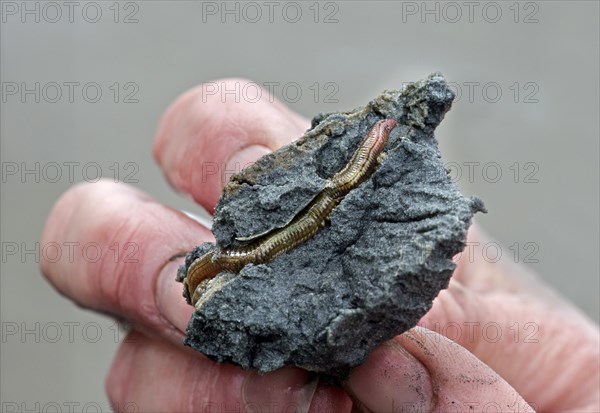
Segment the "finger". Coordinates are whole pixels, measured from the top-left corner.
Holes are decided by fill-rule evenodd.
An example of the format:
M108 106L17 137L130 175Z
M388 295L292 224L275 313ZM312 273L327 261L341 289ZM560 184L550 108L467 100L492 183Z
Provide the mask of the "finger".
M515 262L513 254L508 247L490 237L477 223L473 223L469 229L467 237L466 246L463 251L454 257L457 267L452 277L471 290L482 293L496 293L500 291L515 293L532 293L539 298L555 304L568 305L566 301L539 279L537 275L526 267Z
M453 278L474 291L482 292L503 290L512 291L523 289L526 285L524 281L533 277L521 266L516 265L508 260L505 249L497 242L492 239L474 222L469 229L465 249L453 258L457 265Z
M501 290L484 294L475 293L455 280L451 280L448 289L441 292L434 301L432 308L419 322L419 326L434 330L465 348L485 364L489 366L506 380L526 399L535 397L537 406L543 410L560 410L578 403L600 385L600 379L597 374L597 361L600 354L600 345L597 328L559 306L553 307L531 295L508 293ZM567 384L575 382L580 383L575 390ZM550 381L537 379L540 377L553 377ZM559 353L561 362L556 362Z
M70 298L80 305L127 319L136 326L158 334L180 343L193 308L187 304L182 296L183 286L175 282L178 263L169 260L174 254L190 251L195 245L213 238L209 231L182 213L155 202L147 195L126 185L102 181L97 183L78 185L71 189L58 200L49 217L42 236L42 246L53 245L60 246L73 245L74 254L69 257L65 253L57 259L52 253L41 254L41 271L58 291Z
M248 373L229 365L220 366L203 357L198 357L189 353L183 348L178 349L164 341L154 339L132 330L128 335L118 350L106 380L106 391L111 402L115 407L134 406L130 411L149 412L157 412L212 411L210 403L228 403L218 408L226 407L235 410L235 403L239 401L239 389Z
M350 413L352 410L352 401L344 390L338 385L333 384L320 380L314 394L308 413Z
M224 186L231 176L264 155L301 136L309 125L308 121L288 109L256 84L244 79L224 79L198 86L179 97L164 114L158 129L154 147L154 156L170 183L178 190L187 194L209 211L213 210Z
M356 368L351 374L346 384L348 390L363 410L375 412L386 411L453 412L511 411L530 412L534 411L529 405L505 380L461 346L436 333L419 327L415 328L380 347L371 354L363 365Z
M326 389L316 393L317 381L315 376L301 369L288 367L263 375L248 371L226 364L218 364L184 349L179 349L166 342L148 337L136 332L131 332L122 344L114 360L106 381L107 394L115 407L130 406L130 411L183 412L233 411L262 412L307 412L311 403L319 405L324 401L331 400L332 391ZM334 412L344 412L334 405Z

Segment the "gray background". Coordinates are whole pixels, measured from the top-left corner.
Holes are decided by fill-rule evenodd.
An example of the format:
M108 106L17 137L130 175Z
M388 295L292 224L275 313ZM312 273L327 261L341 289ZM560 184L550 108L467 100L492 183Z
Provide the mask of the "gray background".
M259 1L263 16L254 23L256 9L239 3L240 17L203 14L203 2L138 1L118 4L119 22L114 22L114 2L96 2L103 16L94 24L95 7L79 1L70 22L67 7L61 6L62 17L56 21L56 8L28 1L27 8L40 7L39 23L34 15L21 15L22 2L2 2L1 43L1 79L4 89L1 116L1 155L3 168L34 168L39 161L41 176L2 173L1 195L1 236L3 251L1 274L1 397L3 408L44 409L56 404L64 410L98 406L108 410L102 382L122 334L112 320L81 310L56 293L40 275L35 254L20 255L23 249L35 249L48 212L59 195L71 186L65 162L78 162L73 181L95 178L95 169L81 170L87 162L97 162L105 176L112 178L115 165L123 182L132 162L138 167L135 185L171 206L198 212L198 208L171 191L151 157L151 146L159 117L175 96L199 83L236 75L260 82L279 82L274 94L307 118L318 112L350 109L365 103L382 90L395 88L440 69L461 95L437 132L443 155L464 193L484 198L490 213L476 220L503 244L502 260L531 260L528 264L596 321L599 317L599 210L599 119L599 2L477 2L471 17L462 1L460 17L455 7L428 1L427 7L440 13L421 16L422 2L329 2L300 4L302 15L295 24L294 4L278 2L270 23L267 6ZM41 88L51 82L97 82L103 94L99 102L89 103L94 93L83 96L80 85L70 103L65 85L62 98L53 104L54 92L49 85L37 104L32 96L10 95L10 85L33 87L39 81ZM55 182L49 165L62 164L62 177ZM117 82L120 93L116 104L110 86ZM134 86L136 103L123 101ZM19 253L9 256L6 249L18 245ZM299 85L302 95L296 102L294 85ZM503 14L494 24L498 8Z

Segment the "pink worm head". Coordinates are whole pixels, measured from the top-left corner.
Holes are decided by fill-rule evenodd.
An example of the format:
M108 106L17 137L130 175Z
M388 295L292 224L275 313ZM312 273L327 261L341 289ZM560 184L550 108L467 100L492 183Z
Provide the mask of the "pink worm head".
M380 148L381 151L387 142L390 133L394 128L397 124L396 120L392 119L385 119L379 121L375 124L373 128L373 132L375 140L375 147Z
M389 134L391 131L397 124L396 120L392 119L385 119L378 122L379 132L382 134Z

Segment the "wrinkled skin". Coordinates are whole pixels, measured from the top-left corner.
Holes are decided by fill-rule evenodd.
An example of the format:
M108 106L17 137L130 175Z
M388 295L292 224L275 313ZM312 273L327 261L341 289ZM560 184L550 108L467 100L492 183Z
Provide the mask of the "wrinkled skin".
M58 200L48 219L41 242L96 242L105 250L113 243L135 242L139 246L138 263L114 262L113 255L97 262L41 262L42 272L57 290L80 305L128 321L133 327L118 351L105 384L109 399L117 406L134 406L139 411L299 411L322 412L378 411L532 411L527 402L537 411L600 411L599 328L522 267L501 262L493 264L482 259L482 254L463 253L457 260L458 266L448 289L441 292L433 306L415 328L378 347L361 366L355 368L347 381L339 385L326 384L303 370L287 367L263 376L229 365L219 365L180 344L193 307L187 305L174 278L179 262L168 262L168 258L214 238L209 230L187 216L160 203L129 185L103 182L76 185ZM200 86L179 97L163 116L155 139L154 156L172 186L211 212L228 178L234 172L303 134L310 122L275 101L270 103L266 90L259 102L235 102L233 95L222 101L220 94L205 96ZM469 231L469 242L486 243L487 237L475 226ZM222 87L233 91L232 82L247 82L230 78Z

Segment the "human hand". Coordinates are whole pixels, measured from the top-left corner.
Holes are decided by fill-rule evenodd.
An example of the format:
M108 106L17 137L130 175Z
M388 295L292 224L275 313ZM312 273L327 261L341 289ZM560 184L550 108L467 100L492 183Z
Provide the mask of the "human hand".
M265 376L227 364L217 364L199 353L183 346L184 332L193 310L182 296L183 285L175 282L177 267L183 262L170 262L169 258L178 253L188 252L197 245L214 239L210 231L181 212L162 205L140 191L124 184L103 181L93 184L80 184L71 189L58 200L49 217L42 236L42 243L71 241L94 242L104 251L133 244L139 248L135 256L114 261L114 253L94 263L77 257L73 261L41 261L42 272L57 290L80 305L127 321L133 328L121 344L106 381L106 391L114 406L142 411L184 411L205 412L249 409L258 412L287 410L307 411L309 407L323 412L327 405L334 412L349 410L351 402L340 387L319 383L315 375L297 368L284 368ZM211 212L228 177L256 159L302 135L309 123L277 102L221 102L218 96L212 95L203 100L203 88L196 88L179 98L165 114L159 126L154 149L155 157L171 184Z
M182 286L173 281L179 262L170 262L168 258L214 238L209 230L179 212L162 205L141 192L123 184L104 182L78 185L61 197L50 214L41 243L70 241L97 242L103 249L132 242L139 247L137 262L114 262L114 256L95 262L41 262L43 273L59 291L83 306L127 320L134 327L119 349L106 382L108 396L117 407L133 402L139 411L223 411L227 410L272 411L282 410L348 412L353 404L341 387L320 383L316 377L300 369L288 367L263 376L226 364L220 365L181 345L185 328L193 310L181 296ZM403 411L396 406L415 406L421 411L446 409L446 402L480 404L473 412L490 402L517 405L523 412L527 405L518 393L541 409L597 408L598 338L598 330L567 304L542 296L542 287L520 284L520 270L462 258L449 289L442 292L420 325L478 323L497 322L505 333L512 323L538 323L538 344L513 343L508 335L495 344L461 337L455 344L437 334L416 328L379 347L350 377L344 387L354 398L356 405L376 411ZM303 133L310 123L277 102L267 103L266 92L258 102L222 102L218 95L206 95L201 86L180 97L165 114L160 124L154 149L155 157L171 184L211 212L228 177L261 156L289 142ZM233 89L234 79L221 87Z
M519 412L538 411L600 412L600 339L598 328L577 309L543 284L522 266L502 261L495 263L484 260L480 250L468 248L456 257L458 265L447 289L442 291L434 301L432 309L419 321L418 326L379 347L371 353L365 363L353 370L345 388L366 411L407 412ZM469 231L468 242L472 245L489 245L490 240L474 225ZM445 333L451 340L437 332Z

